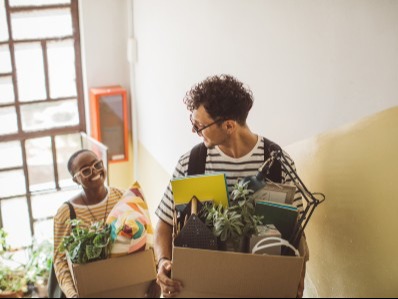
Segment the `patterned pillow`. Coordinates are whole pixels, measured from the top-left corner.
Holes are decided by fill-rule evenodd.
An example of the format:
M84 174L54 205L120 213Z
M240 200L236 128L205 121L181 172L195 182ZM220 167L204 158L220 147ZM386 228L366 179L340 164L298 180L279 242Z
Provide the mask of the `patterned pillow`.
M138 182L135 182L130 189L125 192L122 197L112 210L109 215L106 222L111 225L112 231L112 238L114 242L111 252L111 257L126 255L135 252L148 249L153 247L153 230L149 215L148 207L146 203L140 186Z

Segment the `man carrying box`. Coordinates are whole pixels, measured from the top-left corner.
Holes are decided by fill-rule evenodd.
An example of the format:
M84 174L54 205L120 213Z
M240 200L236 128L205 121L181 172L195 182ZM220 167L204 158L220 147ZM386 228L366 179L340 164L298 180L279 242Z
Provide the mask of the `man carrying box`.
M225 172L228 188L230 194L234 185L239 179L257 174L259 168L269 156L271 142L265 138L251 132L246 122L248 114L253 104L252 92L240 82L233 77L228 75L210 77L193 87L187 94L184 100L188 110L192 112L190 119L192 126L192 131L202 137L203 142L180 158L173 174L173 178L196 174ZM160 218L157 226L155 237L155 251L158 261L158 270L157 281L161 288L165 298L177 296L183 287L181 282L170 279L172 264L172 248L173 216L174 202L170 183L155 214ZM271 170L271 180L284 184L294 184L277 161L274 165L280 172ZM296 192L293 204L302 212L303 205L300 193ZM304 287L305 265L304 266L297 296L302 297ZM293 160L286 154L291 167L295 169Z

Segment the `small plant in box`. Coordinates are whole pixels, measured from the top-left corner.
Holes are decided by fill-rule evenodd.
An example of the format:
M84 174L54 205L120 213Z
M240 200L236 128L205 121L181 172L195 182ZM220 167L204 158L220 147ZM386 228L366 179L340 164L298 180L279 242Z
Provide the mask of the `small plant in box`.
M235 184L234 188L231 194L232 202L231 210L235 211L241 215L243 224L244 224L243 233L244 236L250 237L254 234L258 234L258 226L262 224L261 217L255 216L255 201L253 196L253 191L247 188L249 183L242 180Z
M219 240L219 245L225 244L229 242L232 243L235 249L238 245L240 241L243 231L243 222L241 221L241 217L237 212L226 209L221 205L213 206L205 207L206 223L207 226L212 229L213 233Z
M247 189L248 183L238 182L234 187L231 196L232 201L230 207L226 208L220 205L206 206L203 212L208 227L212 229L214 235L218 237L221 245L220 249L226 250L224 249L230 250L248 252L248 239L258 231L257 226L261 224L261 219L255 215L255 203L252 195L252 191Z
M101 222L96 222L91 225L89 229L81 226L81 220L74 219L70 221L72 228L70 236L65 237L61 243L59 248L61 252L66 252L73 264L82 264L96 260L105 259L109 256L113 242L111 236L111 227Z

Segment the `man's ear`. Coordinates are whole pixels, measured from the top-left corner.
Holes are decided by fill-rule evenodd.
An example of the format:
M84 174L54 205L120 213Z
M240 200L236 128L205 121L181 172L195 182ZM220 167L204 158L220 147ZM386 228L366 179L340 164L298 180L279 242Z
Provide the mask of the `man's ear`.
M228 132L231 132L235 131L237 123L236 125L236 121L232 120L227 120L226 122L225 120L225 125Z

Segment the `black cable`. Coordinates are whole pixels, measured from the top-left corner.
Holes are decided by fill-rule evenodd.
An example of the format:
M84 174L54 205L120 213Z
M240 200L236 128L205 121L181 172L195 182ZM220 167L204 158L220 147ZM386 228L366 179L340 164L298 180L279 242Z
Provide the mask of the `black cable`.
M271 167L275 160L279 161L283 170L285 171L296 187L306 202L306 206L303 211L299 213L298 220L294 229L291 237L289 241L292 245L298 248L300 241L302 235L317 206L322 203L326 200L326 196L322 193L318 192L311 193L306 186L288 160L283 151L277 144L272 145L273 148L270 156L274 158L269 165L269 169ZM320 199L316 198L320 196Z

